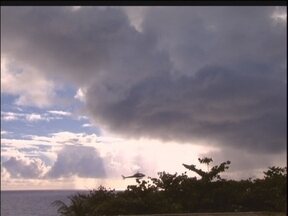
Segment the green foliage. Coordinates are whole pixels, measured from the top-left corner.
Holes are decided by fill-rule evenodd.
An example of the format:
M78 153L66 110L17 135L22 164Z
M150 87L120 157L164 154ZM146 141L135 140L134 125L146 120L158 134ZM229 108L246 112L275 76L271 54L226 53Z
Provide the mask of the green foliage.
M264 178L252 180L251 179L238 181L222 179L219 174L229 168L230 161L226 161L217 166L212 167L210 171L205 172L194 165L183 165L187 168L203 177L199 180L195 177L187 177L186 172L179 175L162 172L158 172L158 178L150 178L143 180L136 179L136 185L129 185L125 191L117 192L114 190L108 190L101 186L96 190L92 190L87 194L77 194L69 197L70 203L66 204L61 201L56 201L52 204L58 207L58 215L67 216L82 216L132 214L152 214L200 212L221 212L244 211L266 211L287 212L287 168L275 167L270 167L264 173ZM210 158L199 159L199 163L209 164L213 160Z

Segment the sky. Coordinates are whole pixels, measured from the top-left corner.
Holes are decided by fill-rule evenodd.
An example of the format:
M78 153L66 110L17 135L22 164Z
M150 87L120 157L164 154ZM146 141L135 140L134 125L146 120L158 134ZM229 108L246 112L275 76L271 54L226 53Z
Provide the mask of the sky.
M133 179L122 180L121 175L130 175L138 171L155 178L158 172L181 173L186 171L189 176L198 176L182 167L182 163L192 164L205 169L198 161L198 157L213 157L213 166L230 159L230 169L221 177L237 179L258 178L271 166L286 166L287 156L287 8L275 6L216 6L167 7L163 6L143 7L127 6L123 7L109 6L78 7L66 6L45 7L3 6L1 10L1 190L72 189L92 189L102 185L109 188L125 189L127 185L136 183Z

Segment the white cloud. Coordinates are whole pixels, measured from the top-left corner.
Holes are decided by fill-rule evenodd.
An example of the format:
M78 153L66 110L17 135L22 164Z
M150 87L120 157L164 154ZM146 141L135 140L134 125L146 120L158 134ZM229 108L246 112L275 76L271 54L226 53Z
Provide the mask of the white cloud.
M129 19L130 23L137 31L142 32L143 29L142 28L143 19L145 18L145 12L148 8L149 7L145 7L137 6L139 7L133 6L125 6L127 7L122 7L122 8L127 15Z
M11 176L10 174L5 167L1 166L1 183L3 179L3 181L8 180L9 180Z
M87 123L85 124L83 124L82 127L93 127L93 124Z
M3 130L1 130L1 136L4 135L6 135L10 133L10 132Z
M71 7L72 11L76 11L80 10L82 6L73 6Z
M271 17L276 23L287 24L287 7L276 7L274 11L271 16Z
M22 121L27 121L25 120L32 122L42 120L46 120L48 119L43 117L39 114L31 113L32 114L22 113L6 112L1 112L1 120L6 121L17 121L21 120Z
M60 111L56 111L51 110L53 111L48 111L48 113L28 113L20 112L22 113L10 112L1 112L1 119L4 121L27 121L31 122L44 121L59 120L64 118L62 117L68 117L72 115L70 112Z
M69 177L75 175L80 177L93 178L105 178L106 173L105 172L104 163L102 159L99 155L95 148L91 147L81 146L64 146L58 154L55 163L49 171L46 177L51 178Z
M17 120L17 117L13 115L6 115L8 116L4 116L1 118L5 121L10 121Z
M71 112L69 112L58 110L52 110L48 111L49 113L62 116L71 116Z
M76 93L74 97L76 99L77 99L82 102L85 102L85 92L87 91L82 88L79 88Z
M88 117L84 115L80 115L79 117L78 115L78 120L85 120L90 119Z
M182 165L182 163L193 164L205 169L198 162L197 158L205 156L212 157L215 165L221 162L228 160L232 161L230 169L222 176L226 178L244 178L261 176L263 170L272 165L283 165L282 160L285 154L277 155L260 155L249 153L238 152L238 155L244 156L245 164L242 157L235 157L234 149L224 153L219 149L212 146L209 148L203 146L203 143L185 144L181 144L174 142L168 142L164 143L160 141L151 139L124 139L108 133L100 137L95 134L75 133L67 132L54 133L48 136L30 136L30 139L2 139L3 148L1 154L3 160L1 162L10 161L5 163L6 175L5 187L12 187L12 185L20 183L15 181L25 180L27 185L25 178L34 178L35 182L29 182L37 187L36 182L41 178L45 177L42 182L42 187L48 187L57 188L58 186L54 184L46 183L47 179L57 180L61 185L63 180L69 182L70 187L82 188L85 181L91 188L98 184L102 184L109 187L121 188L125 188L126 182L121 181L121 174L130 175L137 171L140 171L151 177L156 177L158 171L166 171L171 173L188 171ZM90 182L92 177L97 177L99 181ZM191 176L197 176L192 172L187 173ZM227 154L233 156L232 158L227 158ZM129 184L135 183L130 180Z
M21 158L12 157L5 161L1 164L9 173L12 178L40 178L47 172L47 168L40 159L34 158L29 158L25 157Z
M10 59L3 54L1 54L1 93L5 93L13 95L18 96L17 101L16 99L15 104L23 106L29 106L46 107L52 105L55 98L55 92L56 88L53 82L49 80L42 74L36 72L34 68L21 63Z
M25 117L25 114L21 113L7 112L5 112L1 111L1 120L6 121L14 121L22 119Z
M107 178L120 178L120 174L129 174L140 170L148 175L155 176L158 171L164 170L174 172L182 169L181 162L191 162L192 157L197 158L198 153L208 152L200 146L180 145L176 143L162 143L158 141L149 139L135 140L128 140L113 136L100 137L95 134L91 134L64 132L51 134L50 136L30 136L29 139L2 139L2 142L5 146L5 151L2 155L7 160L12 157L17 158L29 157L38 158L44 161L43 154L51 161L47 164L53 164L57 159L61 160L61 169L69 170L70 162L68 160L68 155L72 160L71 154L84 153L78 158L85 158L85 153L96 151L98 156L103 162L103 168L106 172ZM55 164L53 169L58 170L54 177L60 177L58 164ZM87 168L87 170L96 165L90 162ZM60 158L67 154L67 158L63 162ZM165 154L158 155L165 147ZM74 171L69 175L75 175L78 171Z
M43 120L43 119L40 114L35 114L34 113L26 115L26 119L29 121L33 122L41 120Z

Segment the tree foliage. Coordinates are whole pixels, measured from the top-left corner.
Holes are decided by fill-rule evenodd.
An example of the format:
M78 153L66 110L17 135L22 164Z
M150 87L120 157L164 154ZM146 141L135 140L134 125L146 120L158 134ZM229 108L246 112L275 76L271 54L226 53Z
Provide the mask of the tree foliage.
M220 212L243 211L268 211L287 212L287 168L275 167L270 167L264 173L264 179L250 179L237 181L233 180L226 180L220 177L220 174L229 168L230 161L226 161L209 169L205 172L194 165L189 165L183 164L187 169L196 173L201 176L201 180L194 177L188 177L186 172L181 174L174 173L158 172L158 178L148 177L147 181L136 179L136 185L129 185L125 191L118 191L107 189L101 186L97 189L91 191L87 194L81 194L79 193L69 197L70 203L68 204L58 200L53 203L58 209L59 215L66 216L84 216L131 214L151 214L201 212ZM198 158L199 162L209 165L213 161L212 158Z
M200 158L198 158L199 162L202 163L207 164L207 172L206 172L201 169L198 169L194 166L196 165L189 165L183 164L184 167L196 173L202 177L202 181L211 181L215 179L216 178L219 180L221 180L220 173L225 171L225 170L229 168L230 161L228 161L221 163L218 167L217 165L211 168L210 172L208 167L210 162L213 162L212 158L208 158L206 157L202 159Z

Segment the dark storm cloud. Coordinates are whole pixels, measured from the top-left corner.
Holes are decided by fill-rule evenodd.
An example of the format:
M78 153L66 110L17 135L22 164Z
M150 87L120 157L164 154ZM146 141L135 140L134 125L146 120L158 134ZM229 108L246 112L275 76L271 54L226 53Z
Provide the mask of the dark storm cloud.
M93 178L100 178L105 177L105 172L104 165L102 159L94 148L90 147L76 146L66 146L57 154L57 159L52 167L46 175L47 178L52 178L67 177L71 176L76 175L80 177Z
M222 151L212 151L208 153L209 157L213 158L213 163L211 166L217 165L223 162L223 161L230 160L231 164L229 168L225 173L228 178L237 179L245 179L258 177L258 178L263 176L263 171L269 170L268 168L276 165L281 167L285 167L287 163L287 154L285 151L281 153L271 154L259 154L259 152L248 152L242 149L238 149L227 147L220 150ZM204 158L208 154L199 156Z
M224 68L210 67L200 71L193 77L182 77L173 81L167 77L161 77L144 81L130 90L126 98L116 103L106 104L96 104L87 100L88 106L97 111L98 119L103 122L108 121L111 129L115 131L133 136L159 137L165 140L179 140L187 142L199 139L215 139L219 144L224 143L232 146L250 149L254 151L277 151L281 150L285 147L286 133L286 95L285 86L280 80L271 80L269 73L262 71L257 75L235 70L228 70ZM94 92L89 92L88 98L93 96Z
M162 61L160 55L155 54L153 38L140 35L135 29L130 26L128 18L121 10L112 8L101 9L88 7L74 12L68 7L49 7L49 9L42 7L6 7L2 10L1 21L1 51L9 58L15 58L22 63L28 63L45 73L66 79L68 79L85 86L104 81L110 80L109 85L131 82L147 77L146 74L150 74L164 67L159 65Z
M286 68L281 69L281 65L285 67L287 53L286 46L287 43L286 38L287 36L285 23L278 25L273 21L271 17L275 10L275 7L173 7L151 8L147 13L143 25L143 30L157 36L158 46L169 51L169 55L174 67L182 73L187 74L195 73L205 65L217 64L222 66L227 65L233 67L245 67L248 61L254 64L260 64L264 63L272 65L273 73L277 73L276 77L283 79L286 74Z
M232 161L231 166L228 171L240 171L244 172L250 170L257 169L261 169L263 168L268 169L268 167L273 166L276 164L281 164L281 166L285 166L285 162L280 159L284 157L285 157L285 153L279 157L279 155L275 154L255 154L252 152L247 153L241 150L236 150L231 148L227 148L225 149L224 149L220 152L211 152L211 157L212 157L215 164L219 164L219 163L223 162L223 158L225 158L229 159L228 155L232 155L234 156L230 158Z
M286 70L287 46L286 23L280 23L271 19L276 7L154 7L145 9L141 32L134 30L123 10L116 8L83 8L73 12L70 8L64 7L48 8L12 8L4 7L1 16L1 50L7 57L32 66L42 73L60 77L74 82L74 84L86 90L87 109L98 124L126 136L137 137L148 137L166 140L186 141L202 140L219 145L264 152L279 152L285 149L287 137L286 130L286 110L287 106L286 91Z

